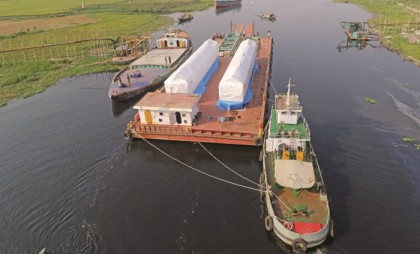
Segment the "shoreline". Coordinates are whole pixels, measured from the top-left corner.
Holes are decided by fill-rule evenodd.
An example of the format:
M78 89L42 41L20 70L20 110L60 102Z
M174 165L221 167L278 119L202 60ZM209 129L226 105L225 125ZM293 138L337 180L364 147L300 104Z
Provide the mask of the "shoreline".
M374 0L367 2L363 0L333 0L337 3L348 4L353 4L362 8L372 14L372 16L368 21L370 26L375 27L375 29L379 34L379 39L380 43L389 50L396 53L405 61L409 61L419 67L420 67L420 43L411 43L402 35L404 34L414 36L419 42L420 38L420 7L420 3L414 3L416 7L407 6L395 0L387 1ZM405 33L413 30L411 23L417 24L413 34Z
M23 99L41 93L62 79L103 72L111 72L118 71L121 67L111 63L114 52L113 46L121 37L148 35L171 26L176 20L165 15L181 12L190 12L208 9L213 4L213 0L191 0L184 4L185 0L173 0L170 4L165 0L156 0L152 2L145 0L139 0L129 4L125 2L120 2L116 4L102 4L79 6L72 6L65 10L59 8L57 13L54 4L46 6L42 14L37 13L29 8L24 8L26 13L16 13L14 17L0 9L0 19L3 27L15 26L15 30L8 31L0 35L0 108L17 99ZM74 17L83 18L79 23L73 21ZM47 15L48 8L52 8ZM53 4L53 0L48 0ZM54 20L54 24L49 25Z

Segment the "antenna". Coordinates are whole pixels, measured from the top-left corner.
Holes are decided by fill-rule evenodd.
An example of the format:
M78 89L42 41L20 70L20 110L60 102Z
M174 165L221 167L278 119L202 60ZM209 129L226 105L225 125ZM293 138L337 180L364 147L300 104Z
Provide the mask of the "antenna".
M290 104L290 90L291 86L296 86L293 84L291 84L291 78L289 78L289 82L287 86L288 90L287 92L287 96L286 105L289 106Z

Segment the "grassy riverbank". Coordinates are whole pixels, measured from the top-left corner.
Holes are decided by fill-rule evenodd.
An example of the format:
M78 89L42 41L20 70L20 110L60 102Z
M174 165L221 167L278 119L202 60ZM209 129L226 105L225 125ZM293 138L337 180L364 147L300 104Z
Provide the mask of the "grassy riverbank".
M120 36L148 34L160 29L168 27L173 23L172 19L161 15L173 12L195 11L207 8L212 5L213 0L134 0L130 1L112 0L93 0L85 1L82 9L80 0L57 1L53 0L38 0L35 5L33 0L20 0L18 1L0 1L0 46L0 75L0 107L5 105L10 101L16 98L24 98L43 91L63 78L91 73L110 71L115 71L120 68L110 63L113 42ZM64 46L50 46L54 44L73 42L81 40L91 40L86 43L77 43ZM31 49L8 52L3 52L23 48ZM104 40L92 40L96 38L104 38ZM43 45L45 48L35 48Z
M390 49L395 51L402 55L405 58L410 60L420 66L420 1L416 0L336 0L337 2L348 3L353 3L361 6L375 15L369 22L376 30L380 32L382 42Z

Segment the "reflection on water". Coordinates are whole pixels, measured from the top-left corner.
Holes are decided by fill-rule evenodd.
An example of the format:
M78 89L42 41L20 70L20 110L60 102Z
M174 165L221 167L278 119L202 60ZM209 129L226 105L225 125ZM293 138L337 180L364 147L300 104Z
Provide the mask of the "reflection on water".
M239 2L240 3L233 4L229 6L215 8L216 15L218 15L229 12L240 12L242 4Z
M378 41L360 41L347 39L339 43L336 48L340 53L345 51L349 49L353 49L362 50L369 46L370 47L374 48L378 48L382 46L382 44Z
M111 100L112 110L112 112L113 116L117 118L118 117L126 111L133 108L133 106L142 98L140 97L134 97L136 98L131 98L127 100L119 101L115 100Z

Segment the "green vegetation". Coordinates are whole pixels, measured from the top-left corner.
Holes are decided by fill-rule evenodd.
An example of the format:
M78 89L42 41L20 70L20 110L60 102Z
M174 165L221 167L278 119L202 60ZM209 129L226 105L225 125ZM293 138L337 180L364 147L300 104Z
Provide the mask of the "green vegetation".
M380 32L383 43L389 48L397 52L418 65L420 65L420 1L416 0L336 0L337 2L350 3L355 3L374 13L375 15L370 21L371 26Z
M119 11L144 12L153 12L164 13L182 11L188 11L199 10L210 6L213 1L211 0L130 0L68 0L62 1L52 0L2 0L0 3L0 17L23 16L36 16L43 15L50 16L68 14L74 12L84 12L88 11L92 12L101 12L108 11L112 12ZM84 7L82 9L82 2Z
M26 29L18 28L14 34L0 34L0 107L5 105L11 100L17 98L24 98L43 91L63 78L91 73L111 71L116 71L118 67L109 63L113 53L113 44L117 41L119 36L149 34L157 30L171 26L171 18L158 15L178 11L192 11L206 8L212 5L213 0L132 0L130 5L128 1L104 0L84 0L84 9L81 8L81 0L60 1L58 5L56 0L7 0L0 2L0 22L12 22L18 20L40 20L45 19L46 24L51 17L64 16L72 16L76 14L86 14L90 21L70 25L63 27L53 27L48 30L37 27L31 27ZM56 46L50 46L54 44L66 43L84 40L87 42ZM29 49L9 52L4 52L23 48Z
M364 97L364 100L372 104L375 104L376 103L376 99L375 99L368 97Z
M408 137L404 137L403 136L402 141L407 142L411 142L415 140L414 138Z

